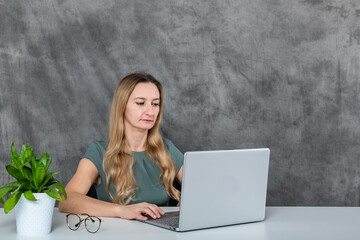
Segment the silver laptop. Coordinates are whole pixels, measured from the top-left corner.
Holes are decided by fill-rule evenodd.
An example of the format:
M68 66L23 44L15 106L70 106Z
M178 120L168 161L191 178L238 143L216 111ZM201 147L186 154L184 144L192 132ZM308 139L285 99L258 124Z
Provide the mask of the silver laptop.
M216 151L208 151L186 152L184 158L180 211L167 213L160 218L155 220L150 218L143 222L176 231L185 231L208 228L252 222L261 221L265 219L265 210L270 149L266 148L259 149L230 150Z

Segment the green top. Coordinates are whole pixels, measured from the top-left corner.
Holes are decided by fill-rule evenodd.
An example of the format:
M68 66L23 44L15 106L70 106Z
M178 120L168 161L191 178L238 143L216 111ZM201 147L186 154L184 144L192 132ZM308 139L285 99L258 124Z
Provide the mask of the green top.
M165 186L159 183L160 170L156 163L148 157L145 151L141 152L132 152L135 159L135 163L133 169L134 177L138 187L135 192L135 196L130 203L131 204L146 202L155 204L159 206L167 205L169 197L168 197ZM106 141L93 141L83 157L93 162L97 169L101 178L101 183L95 186L98 199L103 201L112 202L106 193L106 177L102 166L103 164L103 157L106 150ZM165 147L167 150L174 164L176 173L178 172L183 164L183 155L169 139L163 139ZM115 192L115 186L110 182L110 191L113 195Z

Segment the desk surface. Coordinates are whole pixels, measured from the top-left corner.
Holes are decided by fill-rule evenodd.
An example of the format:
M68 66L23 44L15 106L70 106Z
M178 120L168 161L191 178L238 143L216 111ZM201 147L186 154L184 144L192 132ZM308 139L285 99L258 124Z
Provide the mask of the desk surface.
M360 239L360 207L266 207L266 220L261 222L209 229L180 233L174 232L146 224L136 221L126 220L115 218L102 218L104 221L100 229L97 233L93 234L88 233L83 225L76 231L69 230L65 221L65 214L60 212L55 208L52 227L52 232L48 235L37 239L106 239L130 239L135 240L154 239L158 240L185 239L204 239L208 240L215 239L244 239L269 240L274 239L279 240L283 239L300 240L308 239L315 240L332 240L347 239L351 240ZM0 238L9 240L14 239L29 239L29 237L18 235L16 232L15 215L13 210L6 216L1 208L0 211ZM166 211L172 211L177 210L176 208L162 208Z

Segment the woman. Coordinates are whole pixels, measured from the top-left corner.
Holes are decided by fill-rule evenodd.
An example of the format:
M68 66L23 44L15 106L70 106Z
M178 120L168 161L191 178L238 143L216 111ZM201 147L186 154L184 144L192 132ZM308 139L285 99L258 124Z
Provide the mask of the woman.
M65 188L69 199L64 203L59 203L60 211L80 214L85 213L95 216L112 217L118 217L126 219L132 219L147 220L146 214L155 219L165 214L157 205L166 205L169 196L179 201L181 193L172 186L175 178L181 183L182 177L183 154L168 140L161 137L159 131L162 113L163 99L163 92L161 84L151 75L143 73L135 73L127 76L120 81L115 92L110 113L108 142L96 141L92 143L79 163L77 171ZM90 198L85 195L94 183L98 199Z

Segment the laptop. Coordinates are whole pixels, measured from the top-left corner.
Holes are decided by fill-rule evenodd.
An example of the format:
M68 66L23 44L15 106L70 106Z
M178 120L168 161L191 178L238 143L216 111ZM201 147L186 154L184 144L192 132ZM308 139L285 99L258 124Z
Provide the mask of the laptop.
M268 173L270 150L267 148L259 149L228 150L214 151L199 151L185 152L184 157L183 174L181 192L180 211L166 213L158 219L149 219L143 222L175 231L186 231L216 227L261 221L265 220L265 211Z

